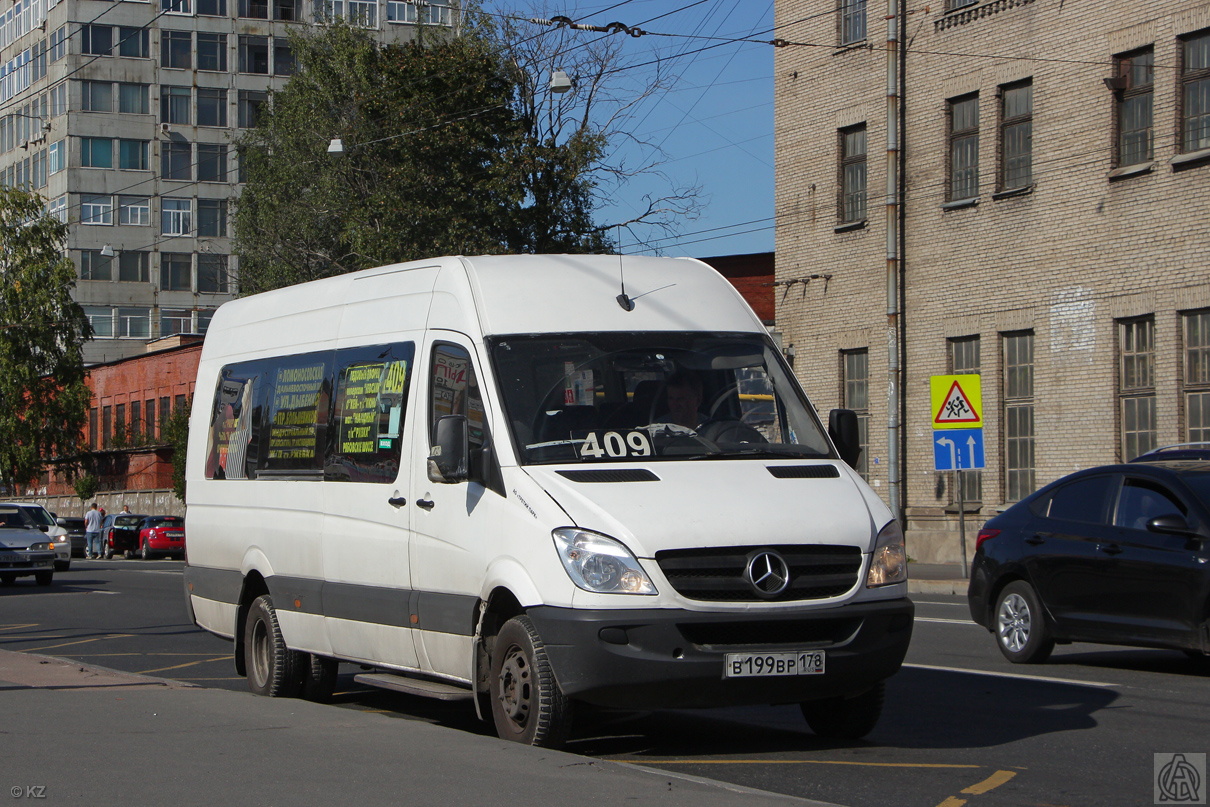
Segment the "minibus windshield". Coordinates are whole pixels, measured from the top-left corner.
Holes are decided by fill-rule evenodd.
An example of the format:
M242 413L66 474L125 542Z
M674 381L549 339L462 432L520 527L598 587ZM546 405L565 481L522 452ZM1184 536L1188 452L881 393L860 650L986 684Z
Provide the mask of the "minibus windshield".
M835 458L819 422L767 337L748 333L609 332L499 336L488 339L492 360L521 464L537 464L703 459Z

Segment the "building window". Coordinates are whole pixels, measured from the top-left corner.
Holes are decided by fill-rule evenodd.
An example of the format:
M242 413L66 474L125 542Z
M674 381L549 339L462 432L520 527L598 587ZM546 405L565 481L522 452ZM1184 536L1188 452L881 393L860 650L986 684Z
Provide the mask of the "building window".
M1115 58L1117 74L1124 86L1116 92L1116 103L1117 141L1116 158L1118 166L1128 166L1147 162L1153 159L1152 115L1154 58L1153 49L1149 47L1138 51Z
M981 341L978 335L951 339L947 343L950 374L981 374ZM961 473L962 497L964 502L981 502L983 498L983 472L979 470L968 470ZM952 500L957 504L957 495Z
M121 83L118 85L119 91L119 112L131 114L149 114L149 86L145 84L129 83Z
M102 447L106 449L110 448L112 435L112 406L102 406Z
M387 5L387 22L415 24L417 21L417 7L409 0L388 0Z
M1000 190L1025 188L1032 184L1032 80L1001 87L1001 129L1000 133L1001 155Z
M112 264L110 257L102 255L100 250L81 250L80 274L81 280L112 281Z
M192 14L192 9L191 0L161 0L161 10L167 13L184 14Z
M149 157L150 141L128 140L118 140L119 150L119 168L129 170L150 170Z
M269 74L269 37L263 36L241 35L239 39L239 72L251 74Z
M112 215L113 203L113 197L109 195L98 195L82 194L81 198L81 214L80 223L87 225L113 225Z
M866 124L861 124L850 128L840 130L840 185L841 189L840 210L840 219L842 223L860 222L866 220L867 153Z
M330 20L344 18L348 24L368 28L377 28L377 0L326 0L324 5L326 18Z
M1182 150L1186 153L1210 148L1210 29L1186 38L1182 43L1181 85L1183 89L1181 96L1182 108L1181 112L1183 133Z
M946 0L945 8L946 12L953 11L976 4L979 0Z
M1210 311L1191 312L1184 316L1184 368L1184 392L1186 415L1186 440L1193 442L1210 442Z
M133 338L146 339L150 337L150 310L143 308L127 308L121 307L117 309L119 331L118 338Z
M223 144L197 144L197 181L225 182L227 178L227 146Z
M866 0L842 0L839 7L840 17L839 23L840 45L847 45L863 41L867 38L866 11Z
M263 91L238 90L238 128L252 128L257 125L263 105L267 103L267 93Z
M274 50L273 69L274 75L283 76L290 76L295 72L296 66L295 60L288 39L277 37L274 40Z
M118 28L118 55L123 57L138 58L150 58L149 32L146 28L138 27L127 27L123 26Z
M147 399L145 403L144 409L146 421L145 426L145 433L148 439L154 439L156 436L156 420L155 399Z
M47 206L47 214L51 217L65 224L67 223L67 199L65 195L50 201Z
M197 291L201 293L228 293L227 267L228 256L224 255L207 253L199 253L197 257Z
M54 175L66 167L66 141L61 140L50 144L48 148L48 170L50 175Z
M227 68L227 43L225 34L217 33L209 33L197 32L197 68L201 71L208 71L225 72Z
M132 250L123 250L119 256L118 280L124 282L149 282L149 264L150 254L144 251Z
M105 81L86 81L81 82L82 95L81 100L81 110L87 112L113 112L113 100L112 83Z
M167 68L186 69L192 69L192 31L161 30L161 67Z
M67 55L69 38L67 30L67 26L61 26L51 33L50 40L50 61L53 63L62 59Z
M868 349L842 351L842 406L856 412L858 417L859 437L861 452L856 468L863 478L869 479L868 455L869 451L868 429L869 423L869 399L868 395L869 383Z
M1005 408L1004 429L1005 491L1007 501L1018 501L1035 490L1034 377L1033 332L1003 334L1004 368L1004 404Z
M198 198L197 203L197 236L225 237L227 233L227 202L223 199L206 199Z
M99 306L81 306L90 324L95 338L113 338L113 310L107 307Z
M177 198L165 197L161 203L161 217L162 221L161 232L165 235L181 236L190 234L192 227L192 199L186 198Z
M977 198L978 194L978 94L973 94L948 101L949 135L949 200L953 201Z
M160 120L165 123L186 125L190 123L190 108L192 97L190 87L161 86L161 105Z
M137 400L130 401L130 437L136 441L142 434L141 411L141 401Z
M112 154L113 150L113 141L109 138L99 138L83 137L81 141L81 163L82 167L106 168L113 168Z
M228 118L227 109L227 90L216 88L199 88L197 92L197 126L226 127Z
M1119 396L1121 408L1121 450L1123 460L1130 460L1155 448L1157 443L1156 404L1154 381L1154 319L1149 317L1118 322L1120 363Z
M160 336L168 336L183 333L193 333L191 309L180 309L162 308L160 318Z
M167 291L192 291L191 272L191 253L161 253L160 289Z
M116 404L114 407L114 430L116 441L120 444L125 443L128 436L126 432L126 404Z
M274 0L274 19L284 21L298 21L301 19L300 12L300 8L298 0Z
M84 54L99 56L111 56L113 45L113 28L107 25L83 24L81 28L81 49Z
M96 407L92 407L89 411L89 441L88 445L90 450L95 450L98 445L98 411Z
M239 0L238 7L238 16L243 18L264 19L269 19L269 0Z
M188 181L192 179L192 143L171 141L161 144L161 175L163 179Z
M159 400L159 419L162 429L164 424L168 423L171 415L171 399L168 397L161 397Z
M211 16L228 16L226 0L197 0L196 5L196 12L198 15Z
M119 196L119 224L135 226L149 226L151 213L149 197Z

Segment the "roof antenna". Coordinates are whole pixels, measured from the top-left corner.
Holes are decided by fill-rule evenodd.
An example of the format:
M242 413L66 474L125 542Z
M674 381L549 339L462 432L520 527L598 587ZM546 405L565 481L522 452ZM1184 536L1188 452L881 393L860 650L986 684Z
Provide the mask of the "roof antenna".
M615 298L622 309L626 311L632 311L635 307L634 301L627 295L625 290L624 275L623 258L621 250L621 225L618 223L618 246L619 268L619 274L621 286L621 293Z

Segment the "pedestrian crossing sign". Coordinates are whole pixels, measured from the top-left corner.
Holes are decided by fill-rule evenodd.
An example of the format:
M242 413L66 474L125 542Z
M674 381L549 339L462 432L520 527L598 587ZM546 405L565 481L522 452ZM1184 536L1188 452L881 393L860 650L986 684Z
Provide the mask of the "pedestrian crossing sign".
M940 375L930 377L932 421L933 429L958 429L981 428L983 424L980 376L976 374L964 374L960 375Z

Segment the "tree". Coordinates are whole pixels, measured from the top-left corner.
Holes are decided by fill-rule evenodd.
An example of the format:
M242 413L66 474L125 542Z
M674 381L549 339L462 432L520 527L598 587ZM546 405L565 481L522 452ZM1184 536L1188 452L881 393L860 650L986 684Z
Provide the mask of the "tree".
M186 486L185 474L191 405L191 398L186 405L175 407L170 416L161 427L163 441L172 447L173 489L175 495L180 501L185 502Z
M66 225L44 214L40 198L18 190L0 187L0 483L12 491L36 478L51 460L60 460L58 467L72 479L81 447L81 436L92 395L85 382L81 345L93 334L85 314L70 296L75 283L75 268L64 252Z
M269 112L238 141L248 178L236 208L235 229L241 292L250 293L393 262L440 255L518 252L599 252L611 250L612 223L594 222L594 210L611 183L622 180L627 169L602 162L623 115L611 114L598 126L591 111L604 104L614 50L593 50L595 69L566 101L547 101L528 71L545 70L543 55L507 42L519 32L495 29L470 15L458 35L424 35L410 43L379 48L365 32L339 23L291 37L298 69L284 89L274 94ZM653 220L671 213L669 205L653 204L641 218ZM341 138L346 154L334 158L326 152L331 137Z

